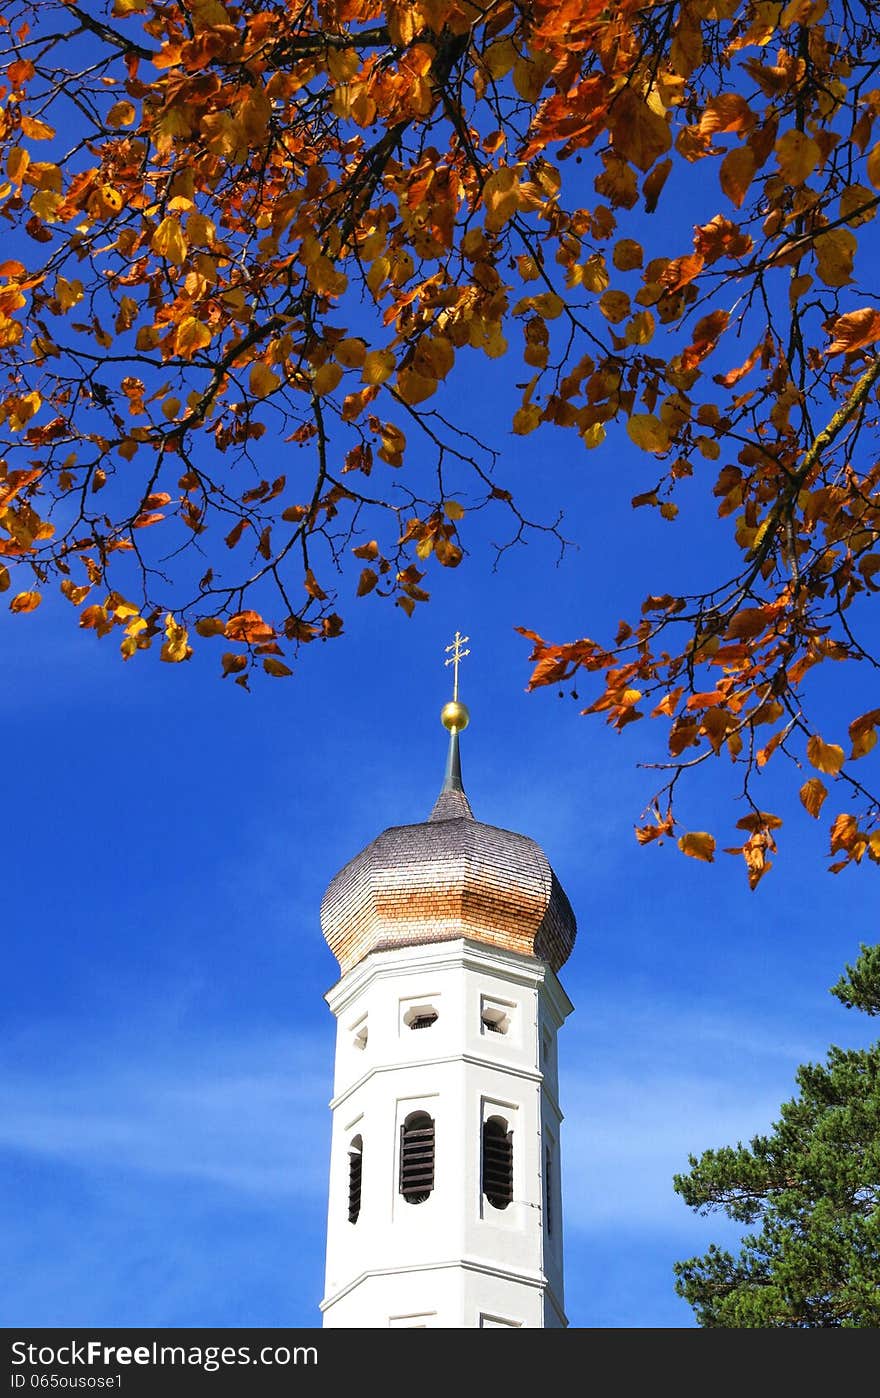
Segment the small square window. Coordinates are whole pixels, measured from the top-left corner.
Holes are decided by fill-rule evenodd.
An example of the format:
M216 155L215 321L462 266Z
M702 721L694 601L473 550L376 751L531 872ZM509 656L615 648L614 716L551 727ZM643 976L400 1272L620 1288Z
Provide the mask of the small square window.
M433 1005L427 1004L421 1004L410 1007L403 1016L403 1024L411 1030L420 1030L429 1029L435 1024L439 1017L437 1009Z
M492 999L482 995L480 1015L482 1034L507 1035L510 1031L514 1007L513 1003Z

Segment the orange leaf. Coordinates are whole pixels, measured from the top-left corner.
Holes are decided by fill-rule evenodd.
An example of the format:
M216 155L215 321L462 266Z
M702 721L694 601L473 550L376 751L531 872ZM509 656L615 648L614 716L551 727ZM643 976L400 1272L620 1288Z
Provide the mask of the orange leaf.
M36 591L24 591L19 593L10 601L9 608L13 613L27 613L33 611L40 605L42 598L40 593Z
M376 559L379 555L379 549L377 541L372 540L367 543L354 548L352 551L355 557L369 561Z
M263 668L266 673L273 677L286 677L290 676L294 673L286 664L271 656L267 656L263 661Z
M247 656L234 653L224 653L222 657L222 667L224 677L231 673L238 673L246 669L248 663Z
M309 596L317 600L325 600L328 594L321 588L314 575L310 567L306 573L304 581L304 586Z
M205 617L198 620L195 624L196 633L205 638L208 638L219 635L225 635L225 624L222 619L214 617Z
M783 820L774 814L758 811L760 812L751 812L746 816L739 819L736 823L736 828L756 833L763 830L769 830L781 828Z
M716 844L714 837L706 832L689 832L680 837L678 841L678 846L683 853L689 856L705 862L714 862L714 855Z
M652 110L629 85L617 95L608 113L607 124L611 133L615 150L642 171L647 172L659 157L670 149L672 142L670 129L664 117Z
M755 155L747 145L729 151L722 161L719 173L719 180L723 191L737 208L741 207L756 171Z
M799 793L800 799L807 812L814 818L818 817L822 805L828 794L827 789L819 778L809 778L801 787Z
M712 135L720 133L749 131L755 124L757 119L745 99L739 94L728 92L712 98L707 103L699 124L700 135Z
M877 732L876 725L880 724L880 709L874 709L854 720L849 726L849 734L852 744L851 759L856 759L865 755L873 749L877 742Z
M844 753L843 748L835 744L826 744L817 734L813 734L810 738L807 745L807 757L811 764L819 771L835 775L841 770L844 762Z
M225 635L228 639L246 642L250 644L262 642L275 637L275 630L255 611L247 610L232 617L226 622L224 630Z
M357 588L357 596L363 596L372 591L375 587L378 581L378 575L373 569L365 568L361 572Z
M825 352L829 355L848 353L873 343L880 339L880 312L872 307L864 307L837 318L832 327L833 341Z
M89 593L90 589L89 585L76 585L69 579L64 579L60 585L61 590L63 594L69 601L75 605L79 605Z
M699 254L692 254L672 260L660 276L660 284L670 293L676 292L692 281L700 272L705 264L705 258Z

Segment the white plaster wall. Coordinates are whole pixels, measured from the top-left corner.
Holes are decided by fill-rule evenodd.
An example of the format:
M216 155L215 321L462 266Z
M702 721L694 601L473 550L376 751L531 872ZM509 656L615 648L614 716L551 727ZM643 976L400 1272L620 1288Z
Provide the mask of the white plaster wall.
M330 1180L324 1325L330 1327L521 1325L531 1327L563 1324L560 1175L557 1146L552 1238L546 1237L543 1168L548 1129L558 1142L560 1118L556 1101L555 1034L571 1007L552 971L530 958L461 940L373 953L338 982L327 998L338 1020ZM398 1191L400 1128L409 1111L426 1110L435 1120L435 1187L428 1200L410 1205ZM484 1118L501 1115L514 1132L513 1202L504 1210L493 1208L481 1193L481 1133ZM349 1148L356 1134L364 1139L361 1209L356 1225L348 1222ZM506 1035L485 1031L480 1016L487 999L511 1016ZM408 1009L431 1005L439 1017L429 1029L412 1030L403 1021ZM367 1048L354 1047L366 1015Z

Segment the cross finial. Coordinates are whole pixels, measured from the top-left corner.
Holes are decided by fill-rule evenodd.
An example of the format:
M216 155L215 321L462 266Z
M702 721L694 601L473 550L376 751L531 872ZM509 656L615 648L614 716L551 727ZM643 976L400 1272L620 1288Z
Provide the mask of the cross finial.
M454 673L453 702L457 702L459 694L459 665L461 660L470 654L469 649L461 649L469 640L469 636L464 636L457 630L452 644L445 647L446 654L453 653L444 661L445 666L454 665Z

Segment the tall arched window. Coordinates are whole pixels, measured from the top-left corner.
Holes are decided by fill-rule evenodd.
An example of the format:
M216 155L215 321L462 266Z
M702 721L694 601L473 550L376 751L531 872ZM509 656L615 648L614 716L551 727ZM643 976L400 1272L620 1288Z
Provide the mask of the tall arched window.
M349 1222L353 1224L357 1222L359 1216L361 1205L362 1173L363 1167L363 1141L361 1135L357 1135L352 1139L349 1151L349 1185L348 1216Z
M501 1117L491 1117L483 1123L482 1138L482 1190L491 1205L499 1209L505 1209L513 1199L513 1155L512 1132L508 1130L506 1122Z
M409 1115L401 1128L400 1165L400 1175L399 1190L408 1203L419 1204L428 1198L434 1187L434 1165L435 1133L433 1120L426 1112L414 1112Z

